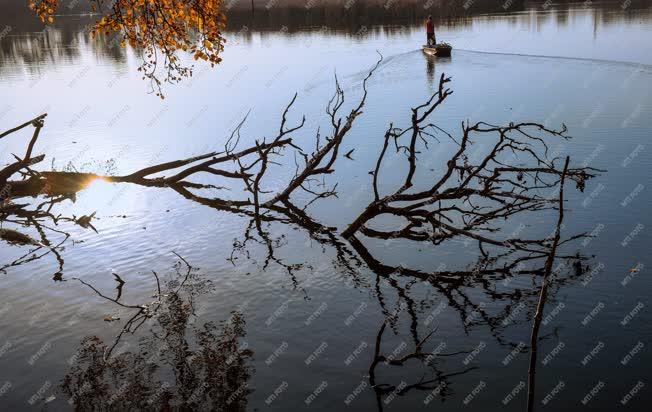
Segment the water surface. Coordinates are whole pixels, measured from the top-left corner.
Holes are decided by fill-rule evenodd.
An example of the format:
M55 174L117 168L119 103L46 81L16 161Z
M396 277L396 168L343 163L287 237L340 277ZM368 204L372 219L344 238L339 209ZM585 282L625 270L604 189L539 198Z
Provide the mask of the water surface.
M602 380L604 387L584 408L610 411L623 407L620 400L642 380L646 385L624 407L640 411L651 397L648 385L652 320L647 309L652 285L648 277L650 162L647 140L652 130L652 24L649 8L633 9L602 5L558 7L534 4L522 10L468 16L439 25L437 36L454 45L452 58L436 60L421 54L422 30L411 21L345 28L315 26L284 29L282 20L273 28L231 26L223 62L214 71L199 65L191 81L165 88L165 101L147 93L147 85L137 74L135 52L92 40L80 29L88 21L81 17L62 17L51 31L37 32L17 28L1 39L0 82L0 130L4 130L43 112L49 113L36 150L45 154L48 168L121 175L157 163L222 149L228 136L246 114L242 146L276 133L282 111L296 91L298 98L288 117L293 124L306 115L306 124L294 139L310 147L318 126L327 131L326 105L333 92L335 73L344 88L348 107L360 97L361 81L382 53L383 61L369 83L368 103L342 148L356 160L339 159L330 181L338 183L339 198L321 201L308 210L322 224L343 229L372 198L370 175L388 123L406 125L412 108L430 97L442 72L451 77L454 93L432 119L441 127L457 135L464 120L504 123L533 120L554 128L565 123L574 139L550 145L557 154L608 171L589 183L584 193L570 193L564 234L598 231L594 239L568 246L568 252L589 255L593 276L576 278L556 286L545 313L555 313L543 327L540 360L556 349L554 359L538 366L538 403L562 380L564 384L548 405L555 409L579 408L586 394ZM117 273L124 282L121 300L135 305L150 302L157 286L153 271L177 286L186 268L173 251L198 269L183 299L194 299L196 317L189 322L197 328L212 320L218 327L236 311L243 315L245 334L228 331L253 352L232 391L247 381L247 409L275 410L351 408L396 410L523 409L526 391L521 390L507 403L505 397L527 379L527 349L503 362L520 342L528 343L537 285L530 277L473 286L433 285L396 274L382 275L362 263L350 270L337 263L338 248L314 241L301 227L277 223L265 227L273 235L276 260L268 261L267 246L253 241L239 249L251 219L196 203L168 189L95 181L72 200L56 205L53 212L79 216L97 211L96 232L64 221L56 228L71 235L60 252L63 265L51 254L0 272L0 380L2 409L69 409L74 402L60 385L67 374L85 382L77 367L82 338L95 335L110 345L134 312L102 298L76 277L114 298ZM445 345L445 353L465 352L438 358L434 369L415 362L401 367L380 365L377 379L396 386L439 377L446 389L413 390L378 400L367 379L377 334L387 313L397 313L397 321L383 333L382 350L403 355L435 328L427 350ZM439 266L466 268L476 262L478 252L458 241L438 247L416 246L411 242L365 240L368 249L388 264L433 270ZM153 351L138 339L156 340L161 327L155 318L121 339L122 351L147 357ZM454 147L444 139L421 160L436 173ZM28 132L2 139L2 159L23 151ZM527 222L526 234L534 236L551 232L551 216ZM0 264L11 263L30 249L2 243ZM176 367L173 356L159 362L158 383L172 381ZM401 179L402 161L397 155L385 180L388 191ZM266 186L278 189L292 172L279 167ZM508 323L502 321L521 301L528 305ZM620 361L641 342L645 346L625 365ZM593 360L581 363L597 345L601 348ZM598 306L600 312L588 323L583 320ZM482 348L469 362L464 361L475 348ZM201 380L186 383L192 393ZM154 397L156 384L142 392ZM631 322L622 320L635 309ZM127 370L140 370L137 361Z

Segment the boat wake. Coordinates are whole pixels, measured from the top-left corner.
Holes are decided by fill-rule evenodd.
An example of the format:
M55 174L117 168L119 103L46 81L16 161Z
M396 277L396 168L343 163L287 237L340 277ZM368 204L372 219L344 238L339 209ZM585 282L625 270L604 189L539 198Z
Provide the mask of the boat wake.
M612 64L618 64L638 68L641 70L652 72L652 65L643 63L627 61L613 60L590 58L566 56L544 55L530 54L516 53L494 52L464 49L455 49L455 51L468 53L492 55L499 55L521 57L540 58L544 59L567 60L599 63Z
M411 55L418 53L422 53L421 48L412 50L387 56L383 56L383 60L378 66L377 72L383 71L382 70L391 64L396 61ZM354 81L358 80L362 81L366 76L371 68L375 65L375 63L366 68L363 70L351 74L345 77L348 79Z

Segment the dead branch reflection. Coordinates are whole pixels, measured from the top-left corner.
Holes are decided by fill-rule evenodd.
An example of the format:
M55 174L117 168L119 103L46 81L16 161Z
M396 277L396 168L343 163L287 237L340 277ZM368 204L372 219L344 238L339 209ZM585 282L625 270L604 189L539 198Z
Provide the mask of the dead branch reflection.
M295 137L305 126L305 116L293 123L288 119L296 101L296 94L282 113L279 128L272 138L258 138L252 146L240 149L242 121L224 145L224 150L150 166L124 176L110 176L65 172L38 172L31 167L45 157L31 155L44 121L44 115L0 135L0 139L32 124L35 130L25 155L0 171L0 185L3 189L2 222L33 227L42 235L38 246L30 241L23 244L44 248L56 256L62 273L61 243L54 244L47 239L44 222L66 220L89 228L94 215L66 218L50 214L51 204L72 198L93 179L173 190L188 200L224 212L244 217L248 220L241 239L234 239L229 260L236 266L240 259L254 260L262 255L260 270L268 270L275 264L288 274L293 287L307 293L296 273L315 270L313 262L289 262L280 252L289 246L281 227L299 230L325 252L333 254L333 266L350 277L352 286L372 288L386 320L377 334L375 352L369 371L369 384L374 388L380 409L382 397L415 389L430 389L461 373L473 370L435 371L435 378L418 380L402 388L376 378L376 367L383 363L399 367L411 359L432 361L423 349L434 331L421 335L419 315L438 296L457 314L465 332L485 327L500 345L528 350L504 337L506 328L530 322L536 310L538 321L544 301L553 301L559 288L583 275L588 268L587 257L573 250L573 242L588 235L580 233L562 237L563 182L574 182L577 190L583 191L588 180L603 172L589 167L571 167L569 158L550 157L549 143L569 140L565 126L555 130L534 122L513 123L503 126L464 122L458 138L428 120L453 92L447 86L451 79L442 74L436 91L426 102L411 109L407 128L390 124L382 138L369 189L373 198L353 221L340 228L324 225L310 213L314 203L339 196L337 182L328 182L340 157L340 148L363 111L368 95L367 82L382 63L382 56L361 82L361 97L344 113L345 93L336 78L334 95L327 105L328 131L317 130L308 146ZM108 296L79 278L102 298L135 311L112 346L90 339L89 358L99 363L98 353L102 352L99 376L124 370L124 363L109 367L111 355L123 334L134 332L149 319L157 319L162 312L186 325L192 311L192 302L184 303L179 296L192 275L192 267L179 256L187 271L165 294L159 288L152 303L145 305L129 305ZM477 246L471 261L460 267L429 270L387 263L386 247L379 254L370 244L377 240L440 247L456 242ZM401 333L397 321L401 312L407 313L414 352L392 360L382 353L381 341L388 325L396 336ZM532 238L503 234L514 219L540 217L551 219L558 213L558 224L546 230L547 236ZM454 149L435 177L427 174L422 163L435 144L446 148L442 141ZM404 163L405 177L399 185L384 193L391 184L382 181L388 157L392 154ZM12 201L26 197L45 197L46 201L30 211ZM265 183L273 173L288 177L282 188L267 189ZM186 381L180 378L181 389L172 398L179 402L189 402ZM415 287L428 287L432 294L419 298L411 297ZM171 324L164 337L176 336L179 344L181 329ZM245 197L228 198L231 186L244 189ZM243 329L235 326L221 333L235 335L231 342L242 336ZM32 261L33 251L5 268ZM178 377L189 374L178 357ZM174 315L163 309L172 304L183 313ZM220 179L214 183L198 183L200 176ZM535 323L531 346L541 339ZM144 368L143 359L131 356L136 368ZM295 160L293 174L287 160L288 150ZM387 291L394 291L396 302L393 309ZM75 381L70 392L80 391L80 381ZM398 228L390 224L391 219L401 220ZM197 385L200 376L187 381ZM368 270L375 276L375 282L368 278ZM514 316L516 306L522 315ZM206 342L217 343L213 336ZM246 372L237 375L246 380ZM216 191L221 195L205 194Z
M464 368L453 372L444 373L437 366L437 360L441 357L451 357L468 353L471 351L462 351L446 353L437 350L424 352L423 347L436 330L432 331L421 340L416 343L413 351L399 357L393 354L385 355L382 350L382 338L387 324L386 320L381 326L375 340L373 359L369 368L368 380L375 392L378 410L383 411L383 397L392 394L401 396L413 390L435 392L442 400L452 394L450 378L470 372L478 368L473 366ZM383 364L387 366L402 366L413 359L418 360L431 369L431 377L426 378L424 374L416 381L409 384L403 381L397 385L378 382L376 377L377 367Z

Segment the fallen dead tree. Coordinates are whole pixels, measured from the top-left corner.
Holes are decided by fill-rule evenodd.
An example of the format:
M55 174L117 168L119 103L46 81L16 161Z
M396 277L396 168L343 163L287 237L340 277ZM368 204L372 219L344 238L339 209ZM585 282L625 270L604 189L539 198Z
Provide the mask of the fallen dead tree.
M11 200L29 196L45 195L59 200L72 197L95 179L153 187L164 187L174 190L186 198L217 209L253 218L259 238L267 243L268 234L263 233L261 222L285 222L308 228L312 236L341 246L343 241L354 248L357 255L381 268L384 264L366 256L363 238L395 239L439 245L454 238L476 243L484 263L471 274L476 275L524 270L522 264L548 257L549 236L536 239L500 236L502 223L515 216L555 209L558 205L557 189L563 172L560 159L549 156L549 142L568 140L565 126L558 130L536 123L511 123L505 127L483 123L462 123L461 136L456 137L428 120L453 92L447 86L451 79L441 75L437 91L424 103L411 109L409 126L401 129L390 124L383 137L370 184L374 198L351 223L340 229L321 225L307 210L314 202L338 195L336 183L329 185L325 178L334 172L342 144L362 112L367 98L367 82L382 62L382 57L362 81L362 95L349 112L342 115L345 94L336 78L334 95L326 107L331 129L324 136L317 130L312 151L308 151L296 144L296 135L304 127L305 117L290 127L288 118L296 100L296 94L283 111L278 131L272 138L256 140L253 146L241 148L241 128L247 117L236 127L220 152L213 152L150 166L124 176L104 176L88 173L34 170L32 166L43 160L43 155L33 156L34 147L44 123L43 115L1 134L1 139L30 125L35 128L25 155L0 170L0 184L3 188L2 211L9 207ZM420 157L425 157L433 144L440 143L441 138L451 141L456 147L439 176L417 179ZM389 193L380 193L383 165L391 149L405 157L406 172L402 184ZM271 191L264 187L264 179L282 156L295 156L295 170L282 189ZM566 176L582 191L586 182L600 171L589 167L569 167ZM226 198L205 195L203 189L224 189L224 182L241 183L246 197ZM432 276L454 278L464 273L452 271L425 273L401 267L406 274L424 278ZM389 229L381 223L384 217L400 218L404 223L398 228ZM489 148L476 161L469 150L475 144L485 144ZM216 184L198 183L194 177L215 176ZM501 259L517 252L519 258L510 260L509 266L498 264ZM299 206L295 200L299 191L310 198ZM584 235L580 234L560 241L563 244Z
M320 200L337 196L337 182L328 184L326 178L334 173L343 143L361 114L367 98L367 81L379 66L380 60L362 81L362 95L349 112L343 115L344 93L336 79L335 92L327 107L330 124L327 133L317 131L311 151L297 144L296 136L305 126L305 117L293 124L288 119L296 101L296 94L283 111L278 131L270 138L257 140L250 147L241 147L241 129L246 117L235 129L221 151L153 165L123 176L103 176L94 174L35 170L34 166L45 157L32 155L46 116L40 116L2 134L1 138L30 126L35 129L25 154L0 170L0 185L3 189L0 222L33 227L43 234L36 247L45 247L45 253L54 253L59 261L58 277L64 271L59 245L49 241L45 233L46 222L70 221L84 227L89 227L92 215L80 218L56 216L51 213L53 205L73 197L93 180L102 179L111 182L172 189L187 199L220 211L237 214L250 220L243 239L234 241L232 259L253 245L261 245L266 255L262 269L273 263L284 267L297 288L297 264L287 262L277 253L279 242L270 228L272 224L291 225L302 230L317 244L335 249L337 262L358 282L356 267L367 266L376 276L376 295L386 319L377 335L375 352L370 369L370 382L379 396L398 389L395 385L377 382L376 367L382 363L400 367L406 360L427 358L423 348L429 336L419 338L416 302L409 296L409 286L400 285L397 278L426 282L440 293L444 301L460 315L465 327L480 323L486 325L499 342L507 344L501 335L512 304L524 301L537 307L531 345L535 361L541 312L552 286L551 269L555 258L564 260L577 276L581 275L583 256L559 252L560 246L586 235L582 234L561 238L561 225L564 207L563 184L573 182L578 190L583 190L587 182L601 171L588 167L570 167L570 160L549 156L549 142L568 140L567 128L553 129L537 123L513 123L502 126L485 123L462 123L460 136L455 136L428 120L453 92L446 87L450 79L442 75L436 92L423 104L411 109L409 126L400 128L390 124L379 143L379 150L369 188L374 197L353 221L341 227L326 226L310 213L310 206ZM458 238L477 245L479 259L469 268L425 270L386 263L364 244L367 239L393 239L437 246ZM379 286L382 278L396 293L398 301L404 303L411 320L410 327L415 349L412 354L391 361L381 352L381 340L387 326L395 327L395 318ZM559 217L551 235L535 238L504 234L502 228L515 217L556 213ZM420 160L427 157L432 146L443 139L450 141L454 149L439 174L424 179ZM404 157L405 175L400 184L387 193L382 193L384 168L391 153ZM265 180L283 156L295 156L295 170L280 189L272 191L265 187ZM519 289L509 292L496 290L492 281L519 275L543 280L541 288ZM490 299L507 302L506 309L496 314L489 313L466 290L474 286ZM246 196L231 198L205 195L205 189L223 190L225 182L240 183ZM431 389L449 376L444 374L439 379L419 380L406 389ZM45 201L31 210L27 204L14 203L19 198L45 196ZM31 251L22 258L0 269L28 262L40 256ZM401 219L399 227L390 227L382 221L387 217ZM484 152L470 150L473 145L486 145ZM532 367L530 393L534 394L534 371ZM199 179L201 175L213 178L208 184ZM308 195L308 199L298 203L299 194Z

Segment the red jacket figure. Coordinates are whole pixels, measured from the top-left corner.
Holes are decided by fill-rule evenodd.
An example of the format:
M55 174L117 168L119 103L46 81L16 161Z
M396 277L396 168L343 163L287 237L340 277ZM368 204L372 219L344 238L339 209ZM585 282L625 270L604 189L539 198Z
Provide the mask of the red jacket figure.
M436 44L435 33L434 28L434 24L432 20L432 16L429 15L426 21L427 43L427 45L432 45Z

